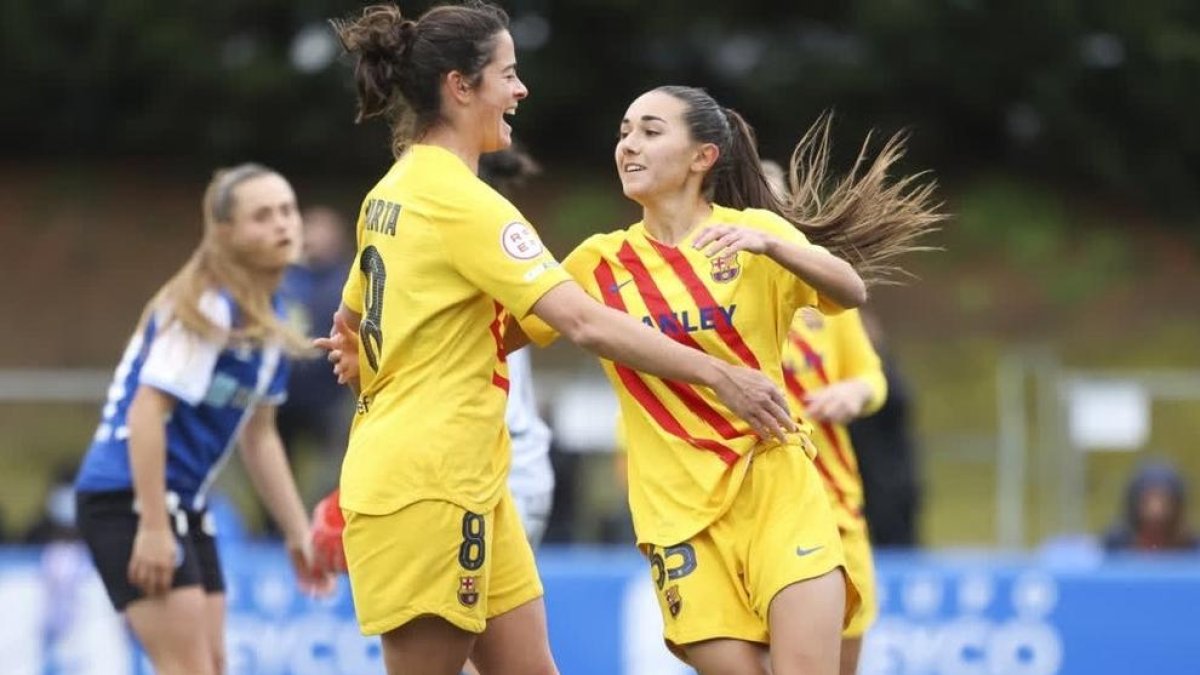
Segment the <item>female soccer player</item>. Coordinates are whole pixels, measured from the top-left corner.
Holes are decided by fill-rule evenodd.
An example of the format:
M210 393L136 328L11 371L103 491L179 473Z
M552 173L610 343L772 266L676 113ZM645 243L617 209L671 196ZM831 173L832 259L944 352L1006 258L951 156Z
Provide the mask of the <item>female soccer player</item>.
M306 350L305 340L285 327L276 287L297 249L300 233L295 194L283 176L259 165L245 164L216 173L203 198L204 237L191 258L149 303L117 369L100 424L76 478L78 525L116 610L123 612L160 675L217 675L224 672L224 585L212 521L205 509L206 494L235 444L240 444L247 472L283 533L301 588L316 591L330 590L332 579L313 570L307 545L308 523L275 426L276 406L281 402L288 370L285 353Z
M643 220L624 230L588 238L563 264L592 296L691 347L782 379L781 345L798 308L859 305L866 297L862 280L841 259L808 242L805 235L856 262L859 269L877 275L937 218L928 202L931 186L910 190L910 179L888 186L885 173L902 151L898 141L891 142L863 176L844 179L830 195L825 188L828 119L813 127L793 156L793 200L784 204L771 191L761 170L751 129L738 114L721 107L701 89L663 86L634 100L621 123L615 159L625 195L643 206ZM754 435L709 394L680 382L639 373L636 366L605 360L603 366L617 392L628 439L630 502L638 542L649 555L669 645L701 673L763 673L768 657L772 673L837 673L842 620L857 608L858 595L840 572L846 561L821 479L811 460L812 446L802 433L780 443ZM554 338L554 331L530 317L521 326L540 345Z
M508 382L502 333L504 317L533 314L595 353L665 377L713 388L719 398L763 436L780 435L794 427L779 384L759 373L684 347L589 298L558 265L518 210L476 177L479 155L509 146L512 132L505 119L529 93L516 73L516 58L504 11L485 3L432 8L417 21L405 20L394 6L370 6L355 20L335 24L344 47L354 56L360 119L382 115L393 124L395 164L365 197L358 228L358 255L343 296L342 322L357 332L362 362L358 409L341 475L340 500L346 519L343 541L357 616L363 633L380 634L388 673L456 673L469 654L482 673L555 673L548 646L540 580L505 483L510 461L510 442L503 425Z
M849 310L831 317L806 309L799 312L791 327L783 348L783 375L793 413L816 426L812 438L817 449L815 464L827 490L846 556L846 571L859 592L862 603L842 632L840 675L856 674L863 636L877 617L874 568L863 507L863 485L846 425L855 419L876 412L886 399L886 384L880 359L869 340L857 311Z

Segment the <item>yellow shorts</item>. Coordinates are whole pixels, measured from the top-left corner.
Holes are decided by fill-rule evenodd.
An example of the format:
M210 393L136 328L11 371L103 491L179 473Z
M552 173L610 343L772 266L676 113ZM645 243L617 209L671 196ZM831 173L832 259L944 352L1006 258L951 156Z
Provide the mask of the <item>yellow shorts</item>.
M345 511L346 523L343 538L355 610L363 635L383 634L421 616L435 615L466 631L482 633L489 619L542 596L543 592L532 552L508 490L490 513L474 514L448 501L418 501L388 515L374 516Z
M847 572L859 593L862 602L843 631L843 638L861 638L874 623L878 615L878 608L876 598L876 582L872 551L865 522L860 521L860 526L841 530L841 539L845 555Z
M797 447L784 447L768 450L753 458L743 485L727 512L701 532L681 544L666 547L651 545L647 550L664 624L664 636L670 648L678 654L682 645L715 638L732 638L769 644L768 609L776 594L793 583L815 578L846 565L842 545L823 484L811 460ZM858 593L847 578L847 620L858 609Z

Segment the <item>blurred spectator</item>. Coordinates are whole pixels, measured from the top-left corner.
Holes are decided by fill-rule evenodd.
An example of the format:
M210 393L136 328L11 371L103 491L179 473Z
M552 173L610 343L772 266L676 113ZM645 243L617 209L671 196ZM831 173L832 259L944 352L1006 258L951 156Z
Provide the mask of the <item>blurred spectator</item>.
M77 540L78 536L75 523L75 495L74 482L75 466L71 464L58 464L53 473L53 481L46 494L43 511L39 517L26 532L23 538L24 543L34 545L44 545L52 542Z
M877 317L865 309L861 314L866 331L881 359L888 388L888 397L883 407L872 416L859 419L849 425L850 436L857 455L863 483L866 516L873 545L881 547L913 547L919 544L918 523L921 504L921 491L917 451L911 431L912 391L897 369L894 357L889 351L881 325Z
M280 435L289 453L294 453L298 441L304 439L314 444L319 454L320 475L316 485L305 486L305 495L324 494L335 486L353 409L350 391L338 384L324 358L295 361L289 381L287 401L279 408L277 420ZM304 242L301 262L288 269L280 289L289 302L289 319L309 337L328 336L332 325L332 317L340 304L342 291L353 256L347 222L335 211L325 206L314 206L303 212Z
M1104 536L1104 548L1108 551L1200 551L1200 541L1186 526L1186 487L1180 474L1170 465L1164 462L1153 462L1144 465L1136 472L1127 486L1123 512L1119 520Z

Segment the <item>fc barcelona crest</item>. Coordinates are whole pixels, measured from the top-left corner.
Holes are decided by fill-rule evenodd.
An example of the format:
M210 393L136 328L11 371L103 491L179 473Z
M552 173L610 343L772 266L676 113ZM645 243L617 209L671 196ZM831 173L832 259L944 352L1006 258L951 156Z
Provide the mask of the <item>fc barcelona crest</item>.
M477 585L477 577L473 576L464 576L460 578L460 587L458 591L458 598L461 604L468 607L473 607L478 602L479 596Z
M738 262L738 255L736 251L734 253L718 257L711 259L711 277L715 282L724 283L731 281L739 275L740 271L740 265Z
M673 585L665 589L664 596L670 613L673 618L677 617L682 607L682 599L677 585Z

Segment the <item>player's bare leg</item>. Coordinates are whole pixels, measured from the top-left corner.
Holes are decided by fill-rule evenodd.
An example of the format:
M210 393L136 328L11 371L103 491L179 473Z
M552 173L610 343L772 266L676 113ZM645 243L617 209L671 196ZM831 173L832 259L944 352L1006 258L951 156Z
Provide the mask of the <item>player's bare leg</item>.
M169 591L165 594L139 599L129 604L125 612L130 625L151 661L157 675L215 675L207 631L202 629L206 624L206 600L204 590L199 586L190 586Z
M771 637L770 657L772 675L835 675L839 672L842 623L845 609L845 578L840 568L819 577L789 585L776 595L769 607L769 630Z
M841 660L840 675L856 675L862 647L862 637L856 637L854 638L843 638L841 645Z
M205 613L206 617L205 621L210 658L213 668L212 672L216 675L224 675L226 668L225 625L226 607L226 598L224 593L206 594Z
M382 635L382 642L384 661L388 675L459 675L461 667L469 654L476 635L459 629L440 617L425 616L415 619Z
M767 666L767 651L762 644L734 639L714 639L684 645L683 649L690 665L697 670L700 675L769 675L770 671Z
M557 675L558 672L549 649L546 615L543 599L540 597L488 620L486 630L476 641L470 658L482 675Z

